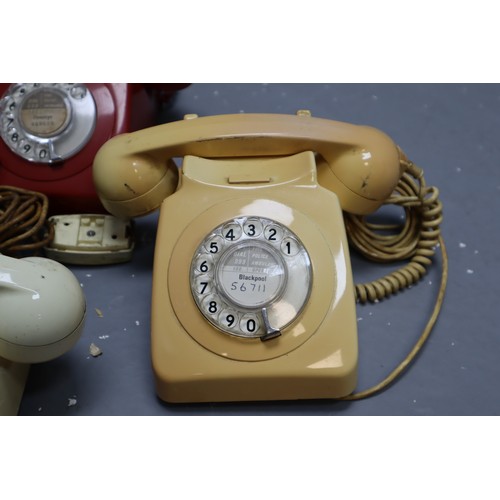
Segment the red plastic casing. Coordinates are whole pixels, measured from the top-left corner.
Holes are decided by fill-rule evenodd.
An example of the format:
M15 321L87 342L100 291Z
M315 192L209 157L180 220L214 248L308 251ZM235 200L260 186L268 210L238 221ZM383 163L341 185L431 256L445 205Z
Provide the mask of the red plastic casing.
M92 179L92 165L95 155L101 146L113 136L154 125L158 115L160 103L170 98L173 93L187 86L187 84L137 84L115 83L88 83L87 87L91 92L95 102L97 115L95 128L91 138L84 148L67 160L56 164L42 164L27 161L17 155L0 139L0 185L10 185L44 193L49 197L50 213L72 213L105 212L97 196ZM0 83L0 96L6 92L11 83Z

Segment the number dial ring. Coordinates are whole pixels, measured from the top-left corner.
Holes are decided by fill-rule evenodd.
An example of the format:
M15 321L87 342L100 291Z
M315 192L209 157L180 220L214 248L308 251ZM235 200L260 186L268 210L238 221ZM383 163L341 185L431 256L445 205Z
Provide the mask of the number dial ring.
M215 327L226 333L247 338L258 338L267 333L261 312L262 308L266 306L270 327L281 330L293 321L300 313L308 298L312 281L310 260L306 250L296 235L284 226L270 219L255 217L240 217L226 222L215 228L201 243L197 249L193 258L190 277L193 296L201 312ZM223 313L229 309L231 314ZM209 293L210 300L206 301Z
M73 156L83 148L90 140L96 124L97 114L96 106L91 93L84 84L41 83L35 84L12 84L0 101L0 136L11 150L25 160L36 163L49 164L62 161Z
M228 200L213 206L202 213L185 227L174 245L167 269L168 296L177 319L190 337L204 348L222 357L240 361L258 361L277 358L286 354L300 346L316 332L336 300L337 290L337 275L334 255L319 226L303 213L293 209L289 205L273 200L259 199L259 210L252 210L256 215L264 217L272 212L274 220L289 227L300 239L310 256L313 276L315 272L315 263L321 262L321 278L332 285L325 290L318 290L312 287L309 299L302 313L293 323L289 325L283 335L270 342L262 342L256 338L243 339L234 335L221 335L220 330L207 321L199 311L192 294L189 277L192 258L201 241L206 235L206 228L227 221L227 213L242 214L248 213L248 204L253 201L242 197L237 200ZM339 252L342 248L334 248L335 252ZM345 274L346 270L341 268L340 272Z

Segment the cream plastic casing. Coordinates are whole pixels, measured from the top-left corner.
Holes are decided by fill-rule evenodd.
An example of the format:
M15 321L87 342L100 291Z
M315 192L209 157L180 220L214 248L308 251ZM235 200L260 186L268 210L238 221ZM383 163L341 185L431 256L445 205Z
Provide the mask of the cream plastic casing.
M108 211L116 216L131 217L145 214L157 208L166 196L174 192L177 186L177 170L171 158L193 155L208 158L267 157L291 155L310 150L319 156L317 178L320 185L336 193L343 209L352 213L365 214L373 212L390 196L401 175L400 152L392 140L379 129L312 117L307 112L298 115L254 114L224 115L187 119L117 136L109 140L99 151L95 158L93 171L94 181L101 201Z
M156 246L153 285L152 324L152 356L158 396L168 402L190 402L329 398L345 396L354 390L357 377L357 337L355 307L350 263L341 210L336 195L317 185L314 156L310 151L289 157L269 159L211 160L188 156L184 160L182 184L178 191L162 203ZM279 337L263 342L258 339L244 339L223 333L208 322L199 311L192 295L189 279L191 261L198 245L213 228L227 220L244 215L270 218L290 228L301 240L310 255L313 276L310 297L304 309Z
M377 129L310 117L310 113L302 112L296 116L263 114L226 115L187 119L116 137L107 142L96 155L93 172L96 189L103 204L114 216L131 217L145 214L161 206L154 265L152 317L152 357L158 395L169 402L227 401L342 397L353 391L356 384L357 340L354 292L342 210L363 215L374 211L391 195L402 173L399 149L389 137ZM230 220L248 216L269 218L289 228L300 239L311 259L313 278L309 300L299 316L277 337L265 342L234 337L218 330L202 316L193 298L189 282L191 261L199 245L214 228ZM171 159L184 156L181 179Z
M84 296L76 277L63 265L48 259L36 257L16 259L0 255L0 357L19 363L34 363L47 361L59 356L71 348L79 338L83 326L86 306Z

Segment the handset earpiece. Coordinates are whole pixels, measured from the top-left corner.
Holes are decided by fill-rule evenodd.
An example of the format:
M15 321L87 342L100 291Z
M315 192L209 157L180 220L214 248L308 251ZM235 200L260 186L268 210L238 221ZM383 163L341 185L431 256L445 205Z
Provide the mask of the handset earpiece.
M54 359L69 350L78 340L82 332L86 308L86 302L78 280L65 266L49 259L38 257L18 259L0 255L0 357L18 363L37 363Z
M31 257L20 259L11 258L0 254L0 415L17 415L28 374L30 364L48 361L65 353L78 341L83 328L86 305L82 290L75 276L63 265L45 258Z
M338 127L344 128L345 135L339 134L338 139L332 138L330 145L326 144L316 150L317 178L320 185L336 193L343 210L356 214L363 215L377 210L392 193L403 173L403 167L401 159L402 152L388 135L373 127L361 126L337 122L331 122ZM311 113L307 110L299 110L296 115L303 120L318 120L311 117Z
M147 214L157 209L164 199L176 190L178 182L178 170L172 158L161 159L146 153L132 154L127 154L127 144L129 144L129 133L111 139L99 150L94 160L93 173L93 179L103 206L112 214L118 217L133 217Z
M359 127L359 146L333 151L326 151L321 155L317 155L317 173L318 183L324 187L336 193L339 199L342 209L353 214L365 215L375 211L390 197L404 171L404 167L400 157L400 150L388 136L379 130L371 127Z
M208 158L265 157L293 155L305 151L314 151L324 160L319 162L318 175L319 183L337 194L343 209L360 214L375 211L392 192L401 174L398 148L389 137L377 129L312 117L307 112L301 112L297 115L255 114L221 115L200 118L189 114L190 119L164 124L113 138L102 147L94 160L94 184L103 204L113 215L130 217L147 213L158 207L165 197L177 189L177 170L171 158L189 155Z

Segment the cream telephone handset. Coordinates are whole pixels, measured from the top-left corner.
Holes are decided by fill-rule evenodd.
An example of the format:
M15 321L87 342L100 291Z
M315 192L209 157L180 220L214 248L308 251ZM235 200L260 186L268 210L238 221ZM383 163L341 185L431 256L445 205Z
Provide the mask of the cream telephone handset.
M161 206L155 254L152 306L152 357L158 395L168 402L189 402L347 397L356 388L357 338L354 288L342 210L357 214L373 213L395 191L407 161L390 138L376 129L310 117L309 112L299 112L296 116L244 114L200 118L189 114L185 120L115 137L100 149L94 163L94 182L103 205L115 216L130 217L146 214ZM184 156L180 173L173 159Z

